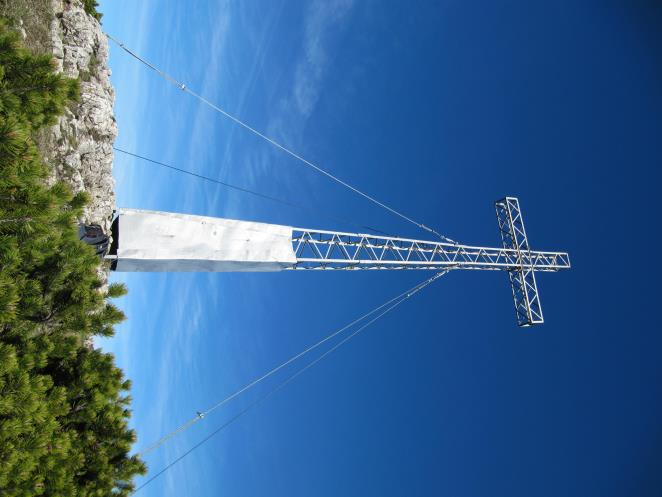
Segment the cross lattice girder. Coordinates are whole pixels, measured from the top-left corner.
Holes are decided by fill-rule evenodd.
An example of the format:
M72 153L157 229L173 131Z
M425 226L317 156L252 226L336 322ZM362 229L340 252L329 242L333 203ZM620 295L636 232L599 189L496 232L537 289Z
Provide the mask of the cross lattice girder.
M520 262L519 266L508 270L518 325L523 326L529 326L543 323L544 319L535 275L536 267L525 262L530 256L531 252L518 199L514 197L506 197L494 203L496 211L498 225L504 248L515 251Z
M529 326L542 323L544 319L535 275L536 271L549 272L570 268L569 254L562 252L552 252L534 251L530 249L518 198L507 197L495 203L498 225L503 244L503 248L485 247L374 235L293 228L292 241L296 262L284 268L295 270L437 270L458 269L485 270L505 270L509 275L518 325Z
M292 242L297 262L287 269L336 269L349 270L372 269L426 269L430 270L451 269L502 270L513 271L527 266L537 271L556 271L570 267L568 253L532 251L524 253L515 249L505 248L482 247L402 238L294 228Z

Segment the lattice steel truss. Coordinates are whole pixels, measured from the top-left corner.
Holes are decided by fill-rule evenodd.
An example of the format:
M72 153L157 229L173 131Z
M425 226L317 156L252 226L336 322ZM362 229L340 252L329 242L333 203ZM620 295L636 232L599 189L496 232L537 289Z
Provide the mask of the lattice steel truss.
M507 197L495 203L497 220L504 248L515 251L519 262L517 267L508 269L512 290L517 321L519 326L528 326L543 323L544 321L535 275L536 267L526 262L530 260L532 254L530 250L518 199L513 197Z
M556 271L570 267L568 253L532 251L522 252L512 248L497 248L463 245L401 238L295 228L293 232L293 246L298 262L285 269L346 270L386 269L396 270L409 269L426 269L430 270L451 269L518 270L525 266L540 271Z
M506 270L510 277L518 324L524 326L542 323L543 317L535 277L535 271L553 272L570 267L569 255L564 252L547 252L530 250L517 198L508 197L496 202L497 218L504 248L482 247L384 236L294 228L292 238L293 247L297 262L285 269L302 270L401 270L406 269L433 270L454 269L491 270Z

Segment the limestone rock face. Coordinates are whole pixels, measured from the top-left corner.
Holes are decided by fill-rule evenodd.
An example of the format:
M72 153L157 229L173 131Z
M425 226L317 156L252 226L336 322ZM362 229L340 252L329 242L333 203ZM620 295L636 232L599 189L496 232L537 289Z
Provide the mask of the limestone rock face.
M115 205L114 182L112 175L113 151L112 146L117 134L117 127L113 112L115 94L110 82L110 71L108 67L108 42L97 20L86 13L80 0L53 0L54 16L51 25L51 41L58 70L69 77L80 78L80 100L66 111L57 124L50 129L45 137L46 143L42 150L46 160L54 167L51 182L62 180L69 184L74 192L85 190L90 194L91 200L85 212L83 221L87 224L98 223L108 232Z
M52 167L51 183L60 180L66 182L74 192L85 190L92 197L85 210L82 221L86 224L99 224L108 235L115 207L114 180L112 176L113 152L112 146L117 135L117 126L113 111L115 93L110 81L110 71L108 67L108 42L97 20L86 13L80 0L52 0L53 18L50 28L51 44L58 71L72 78L80 78L80 99L59 118L58 123L45 132L41 138L40 149L44 158ZM98 268L98 274L103 284L99 291L104 294L107 289L108 269L100 264ZM94 348L90 338L85 345L89 348Z

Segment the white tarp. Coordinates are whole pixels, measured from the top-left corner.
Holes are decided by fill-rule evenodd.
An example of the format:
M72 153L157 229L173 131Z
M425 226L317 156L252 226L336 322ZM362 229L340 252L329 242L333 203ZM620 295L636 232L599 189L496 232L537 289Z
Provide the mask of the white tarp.
M117 271L161 272L166 271L222 272L235 271L277 271L296 262L296 258L291 244L292 228L285 226L165 212L130 209L121 209L119 213L119 237Z

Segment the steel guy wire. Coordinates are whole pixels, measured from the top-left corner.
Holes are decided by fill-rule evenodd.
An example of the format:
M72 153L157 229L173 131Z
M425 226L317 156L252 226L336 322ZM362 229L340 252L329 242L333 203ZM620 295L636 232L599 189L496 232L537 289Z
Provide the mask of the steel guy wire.
M124 45L124 43L118 40L109 34L105 33L108 38L131 56L155 72L164 79L185 92L189 94L217 112L296 159L302 163L310 167L341 185L351 190L377 205L422 229L435 235L444 241L456 244L456 242L422 223L418 222L395 209L387 205L368 194L342 180L333 174L301 156L280 143L264 134L192 90L187 86L154 65Z
M328 356L357 335L366 328L394 309L402 303L442 276L448 274L449 269L436 274L376 308L365 316L369 315L384 307L389 306L383 311L326 351L318 357L290 375L266 393L253 401L189 449L168 464L158 472L135 489L130 495L134 495L172 467L251 410L269 398L310 368Z
M259 192L235 185L203 175L165 163L117 147L113 146L114 150L123 154L160 166L207 181L232 189L261 198L286 205L290 207L302 210L306 212L313 209L313 208ZM320 211L323 216L338 222L355 226L367 230L387 236L393 236L388 233L378 229L365 225L358 224L352 221L334 216L323 211Z
M198 412L195 416L138 453L139 456L143 456L152 452L165 443L201 420L207 415L219 408L273 375L282 369L311 352L348 329L396 301L410 297L435 280L449 271L447 270L435 274L430 278L406 291L394 297L323 338L314 344L301 351L259 377L205 410Z

